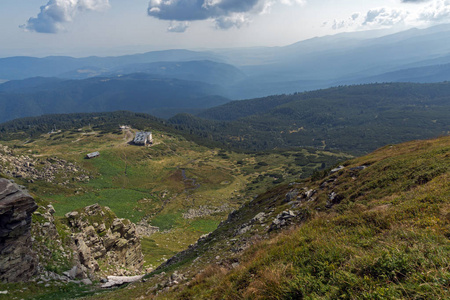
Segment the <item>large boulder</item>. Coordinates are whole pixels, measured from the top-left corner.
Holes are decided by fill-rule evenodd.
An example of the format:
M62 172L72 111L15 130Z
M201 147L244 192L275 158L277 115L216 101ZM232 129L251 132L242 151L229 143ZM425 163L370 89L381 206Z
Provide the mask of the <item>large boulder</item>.
M12 182L4 178L0 178L0 282L15 282L28 280L37 273L38 257L32 250L31 226L32 214L38 207L35 201L28 193Z

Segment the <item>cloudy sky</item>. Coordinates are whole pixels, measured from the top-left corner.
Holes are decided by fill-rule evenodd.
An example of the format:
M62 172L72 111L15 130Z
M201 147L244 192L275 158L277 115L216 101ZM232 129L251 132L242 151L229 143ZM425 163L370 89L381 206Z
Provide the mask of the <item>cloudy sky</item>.
M450 0L272 0L0 0L0 57L19 55L43 56L50 55L71 55L75 56L98 55L112 55L175 48L197 49L260 46L282 46L313 37L348 31L361 31L375 29L387 29L398 30L414 27L423 27L450 22Z

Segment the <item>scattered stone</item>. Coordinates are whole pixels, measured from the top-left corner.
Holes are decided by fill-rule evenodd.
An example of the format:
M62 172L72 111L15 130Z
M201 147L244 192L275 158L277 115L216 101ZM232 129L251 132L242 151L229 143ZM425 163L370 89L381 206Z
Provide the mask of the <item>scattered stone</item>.
M356 171L363 170L367 168L367 166L363 165L364 166L359 166L351 168L349 169L352 171Z
M339 171L345 168L344 166L340 165L340 166L331 170L330 173L334 173Z
M143 219L138 223L136 225L136 230L137 234L141 237L147 236L151 236L151 235L160 231L159 227L153 226L150 225L147 220Z
M215 208L211 208L207 206L201 206L197 209L189 209L188 212L183 214L183 218L186 219L191 219L209 216L215 214L226 212L230 212L232 209L228 204L224 204L224 205Z
M252 217L251 223L259 222L260 223L264 222L265 218L266 218L266 214L263 212L258 213L253 219Z
M326 206L327 208L331 208L334 205L340 203L343 198L343 197L339 195L335 192L334 191L329 194L328 199L329 199Z
M91 280L87 278L82 280L81 279L81 283L83 283L85 285L92 285L93 284Z
M273 221L269 228L269 232L280 229L291 224L291 219L295 218L297 216L293 212L289 210L290 211L284 211L277 215L277 216Z
M311 189L309 190L305 193L306 198L308 199L312 197L316 192L316 190Z
M45 159L26 155L16 155L13 150L6 146L0 145L0 161L2 164L0 167L0 172L12 177L27 179L27 182L32 183L37 180L53 183L60 177L61 181L56 183L62 185L67 185L69 180L82 181L89 181L90 178L86 171L65 160L54 157ZM35 167L40 164L39 168Z
M296 199L299 193L297 189L295 189L291 191L286 194L284 201L285 202L287 203L292 201Z
M179 274L176 270L170 277L169 282L169 286L176 285L180 283L182 281L186 279L184 276L185 275ZM217 257L216 258L217 260Z
M235 236L237 235L241 235L249 231L250 229L251 231L252 226L248 224L244 224L236 231Z
M145 275L139 275L137 276L108 276L107 278L108 282L107 282L100 287L105 288L110 288L115 286L119 286L124 284L129 283L140 281L143 277Z
M74 218L78 216L80 214L76 211L71 212L67 213L65 215L66 218Z

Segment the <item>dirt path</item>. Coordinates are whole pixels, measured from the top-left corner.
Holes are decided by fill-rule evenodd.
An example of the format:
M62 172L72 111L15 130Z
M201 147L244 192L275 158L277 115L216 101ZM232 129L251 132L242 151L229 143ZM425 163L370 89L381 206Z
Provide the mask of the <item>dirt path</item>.
M131 129L125 129L124 132L124 144L129 144L134 138L134 134Z

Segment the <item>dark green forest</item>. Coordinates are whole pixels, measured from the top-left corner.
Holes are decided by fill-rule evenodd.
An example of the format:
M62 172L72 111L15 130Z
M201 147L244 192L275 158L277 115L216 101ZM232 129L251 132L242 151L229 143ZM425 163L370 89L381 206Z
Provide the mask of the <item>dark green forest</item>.
M151 128L180 133L186 137L204 145L210 145L242 151L264 151L278 149L294 149L300 147L342 151L356 155L366 153L384 145L398 143L410 140L430 138L450 134L450 82L434 84L397 83L344 86L310 92L273 96L258 99L235 101L207 110L196 116L188 114L180 114L168 120L159 119L146 114L121 111L112 113L86 113L52 115L14 120L0 125L0 138L7 139L20 137L28 138L50 131L55 127L59 129L77 128L89 125L100 129L115 130L118 124L129 124L136 128Z
M448 134L450 130L450 82L433 84L390 83L344 86L310 92L273 96L256 99L232 102L206 110L196 117L184 114L173 117L168 121L178 129L220 142L233 148L252 150L261 150L291 147L314 147L324 149L334 149L355 154L366 153L386 144L398 143L410 140L429 138Z

